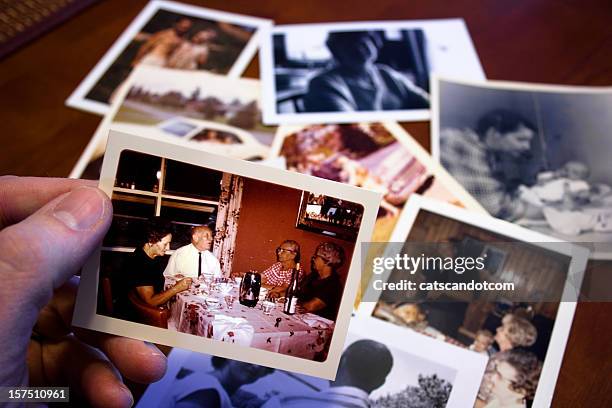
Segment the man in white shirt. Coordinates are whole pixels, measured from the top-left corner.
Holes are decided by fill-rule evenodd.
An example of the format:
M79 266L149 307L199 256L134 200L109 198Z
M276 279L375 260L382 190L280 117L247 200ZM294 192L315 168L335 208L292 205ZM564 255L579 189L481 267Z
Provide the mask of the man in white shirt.
M202 275L212 278L221 276L220 264L218 260L210 251L213 241L213 231L207 226L198 226L193 228L192 233L192 242L189 244L177 249L171 256L164 272L164 276L173 276L178 274L195 279Z
M308 408L312 407L327 408L367 408L371 406L369 398L370 393L384 384L393 364L393 357L390 351L384 344L371 340L363 339L353 343L344 350L339 365L335 381L330 382L330 388L318 392L314 391L309 391L296 395L274 396L264 404L262 408Z

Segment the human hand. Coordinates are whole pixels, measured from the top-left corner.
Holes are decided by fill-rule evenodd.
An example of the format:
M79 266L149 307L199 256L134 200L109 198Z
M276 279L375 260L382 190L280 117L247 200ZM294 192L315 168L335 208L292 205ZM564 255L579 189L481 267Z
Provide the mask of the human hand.
M99 243L109 227L112 216L112 207L107 197L90 182L78 180L9 177L0 177L0 275L3 279L0 289L0 297L3 301L0 312L0 386L70 386L71 397L79 395L95 406L129 406L133 401L130 391L123 384L119 373L133 381L147 383L159 379L165 371L166 360L162 353L153 346L147 346L144 342L82 330L75 334L71 332L70 324L77 282L76 278L65 284L81 266Z
M185 279L181 279L176 285L177 290L180 292L187 290L191 286L192 280L191 278L183 278Z
M268 290L267 297L271 299L277 299L284 296L286 291L286 287L278 286L271 288Z

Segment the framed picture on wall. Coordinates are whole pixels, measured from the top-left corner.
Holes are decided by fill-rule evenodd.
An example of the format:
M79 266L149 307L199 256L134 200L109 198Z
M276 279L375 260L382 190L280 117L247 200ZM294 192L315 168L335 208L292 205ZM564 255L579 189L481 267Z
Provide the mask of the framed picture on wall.
M320 233L320 234L345 240L354 240L358 233L363 215L363 207L355 203L325 195L304 191L302 194L300 207L296 224L296 227L305 230Z

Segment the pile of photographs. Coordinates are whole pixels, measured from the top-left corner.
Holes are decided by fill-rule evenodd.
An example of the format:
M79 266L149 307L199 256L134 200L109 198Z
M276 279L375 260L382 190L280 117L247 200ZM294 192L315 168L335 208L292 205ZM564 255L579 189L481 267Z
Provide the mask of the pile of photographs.
M144 393L140 406L172 406L193 403L222 407L285 407L328 406L366 407L521 407L550 405L570 329L588 262L609 265L612 260L612 181L608 155L612 148L612 89L550 86L487 81L465 24L462 19L310 24L274 26L273 21L165 1L151 1L67 100L67 105L105 116L70 176L97 179L114 204L113 223L102 245L83 270L73 325L172 346L168 374ZM483 259L478 276L436 266L414 276L395 263L383 274L371 267L376 259L392 260L392 249L424 259L432 255L454 259ZM513 293L488 294L480 290L396 290L401 281L434 285L433 274L459 286L457 277L511 284ZM431 155L396 122L431 120ZM261 79L240 77L259 49ZM291 301L297 295L298 305L293 312Z

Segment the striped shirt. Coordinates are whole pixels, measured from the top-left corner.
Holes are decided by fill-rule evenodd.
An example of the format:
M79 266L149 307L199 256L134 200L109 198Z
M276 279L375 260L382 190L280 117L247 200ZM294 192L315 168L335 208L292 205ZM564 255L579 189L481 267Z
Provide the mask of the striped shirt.
M267 285L274 286L283 286L288 285L291 281L292 269L283 269L282 262L276 262L264 271L262 273L262 282ZM303 275L303 270L300 264L299 277L300 280Z
M515 220L521 217L524 211L524 205L513 192L508 191L507 187L503 180L494 173L489 149L472 130L445 129L440 132L440 157L441 163L451 175L455 177L460 184L493 216L507 220Z

